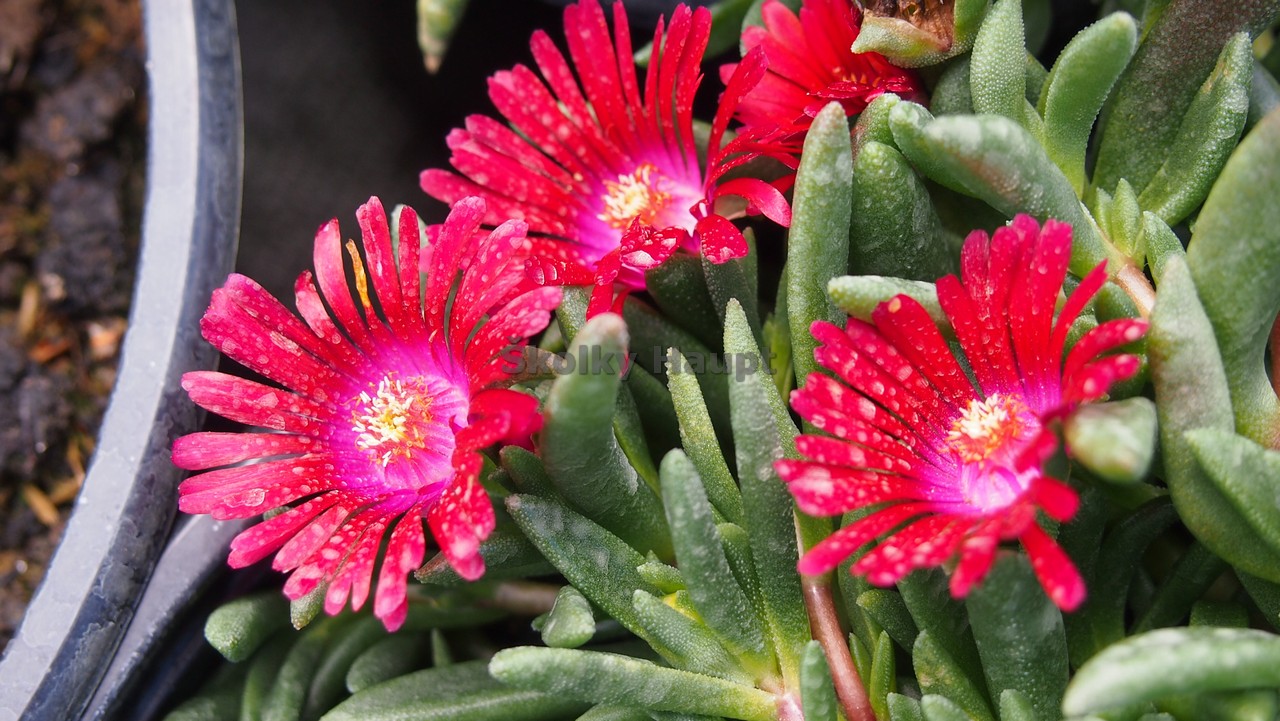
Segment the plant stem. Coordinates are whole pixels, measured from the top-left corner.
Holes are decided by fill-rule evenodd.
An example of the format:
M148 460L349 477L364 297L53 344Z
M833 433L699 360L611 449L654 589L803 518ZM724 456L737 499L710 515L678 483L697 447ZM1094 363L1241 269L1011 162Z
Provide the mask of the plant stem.
M804 599L810 620L813 637L820 643L827 658L837 696L848 721L875 721L875 717L862 681L856 669L837 616L831 589L831 573L818 576L801 575Z
M505 581L496 586L491 597L487 601L491 606L509 611L516 614L535 616L550 612L555 603L559 589L556 585L525 581Z
M1130 264L1124 266L1116 275L1113 280L1131 299L1135 303L1142 318L1149 318L1155 301L1155 291L1150 281L1139 267Z

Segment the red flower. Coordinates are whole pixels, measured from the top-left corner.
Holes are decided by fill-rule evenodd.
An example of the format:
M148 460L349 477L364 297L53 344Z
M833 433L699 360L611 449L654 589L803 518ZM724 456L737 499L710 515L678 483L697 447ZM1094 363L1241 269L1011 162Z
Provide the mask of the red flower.
M790 210L779 188L752 177L721 181L724 173L759 153L722 140L738 99L764 74L762 53L749 54L729 82L710 134L706 172L701 167L695 143L691 103L701 79L699 68L710 32L710 11L678 6L667 29L660 22L655 33L652 58L640 88L623 3L613 6L614 32L610 34L605 15L596 0L582 0L564 11L571 65L544 32L535 33L530 44L540 75L522 65L489 78L489 96L511 128L486 116L472 116L448 136L452 165L460 174L432 168L421 173L421 187L431 196L449 203L473 194L490 201L489 224L511 216L529 222L536 261L532 269L539 282L561 285L595 285L590 315L609 309L615 281L626 291L645 288L644 271L659 265L677 251L700 252L716 263L744 255L748 249L741 233L716 206L726 196L744 197L749 208L788 225Z
M204 337L233 359L281 385L283 389L216 372L189 372L182 383L196 404L237 422L264 428L266 432L189 434L175 441L172 457L182 469L204 470L179 486L181 510L222 519L250 517L294 503L289 509L241 533L231 542L230 566L243 568L275 552L274 569L293 572L283 590L294 600L327 583L325 611L336 615L349 599L356 610L367 600L379 546L390 532L378 580L374 612L393 631L405 619L407 574L422 563L424 552L423 516L452 566L465 578L476 579L485 571L478 547L494 527L494 513L477 477L483 462L479 450L504 439L525 439L542 424L534 397L504 388L500 352L542 330L561 296L557 288L527 291L522 266L529 250L523 222L506 222L485 237L476 235L487 208L479 198L461 200L421 255L417 216L407 207L400 216L398 252L393 253L387 218L377 197L358 210L365 262L351 240L345 246L354 267L356 301L346 280L341 239L336 219L320 227L315 242L316 277L305 271L295 285L300 320L251 279L233 274L215 294L201 324Z
M959 558L950 583L953 596L962 597L986 575L1000 540L1020 539L1047 594L1062 610L1075 610L1085 597L1084 583L1068 557L1037 523L1037 510L1061 522L1072 518L1079 502L1074 489L1044 474L1043 465L1058 445L1050 423L1105 394L1114 382L1134 375L1141 363L1135 355L1100 355L1143 336L1146 321L1127 319L1105 322L1083 336L1063 359L1068 329L1107 278L1102 264L1092 271L1065 303L1055 323L1053 312L1067 272L1071 243L1071 226L1049 219L1042 230L1034 220L1022 214L991 238L979 230L968 236L962 251L963 282L951 275L938 281L937 293L977 384L977 388L921 305L907 296L897 296L874 310L872 324L850 318L844 331L824 321L813 324L813 335L824 344L814 354L837 378L814 372L792 396L792 407L805 419L832 436L803 435L797 439L797 449L808 460L781 460L776 467L805 513L828 516L871 506L872 512L814 547L799 563L801 573L822 574L882 536L888 536L853 564L852 571L879 585L891 585L912 571Z
M768 61L768 71L737 108L737 115L748 133L766 133L774 129L801 133L807 129L818 112L831 101L840 101L849 117L861 113L872 100L888 91L914 100L921 92L921 82L913 72L894 66L878 53L854 53L849 49L858 36L861 18L849 0L804 0L798 16L779 0L766 0L762 8L763 27L753 25L744 31L742 39L744 46L751 49L762 48ZM729 77L738 67L732 64L721 67L722 77Z

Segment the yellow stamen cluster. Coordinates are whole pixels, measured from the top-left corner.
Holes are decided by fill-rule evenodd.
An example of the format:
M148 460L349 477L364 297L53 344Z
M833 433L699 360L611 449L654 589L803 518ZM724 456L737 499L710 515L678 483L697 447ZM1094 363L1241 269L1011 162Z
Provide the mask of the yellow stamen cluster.
M659 214L666 209L672 198L670 193L662 189L668 182L652 163L643 163L632 173L619 175L616 181L605 180L604 208L597 217L613 228L624 231L629 228L634 219L639 218L642 224L654 225Z
M357 398L358 407L352 414L352 430L357 433L356 444L360 449L375 455L384 467L396 456L408 457L415 451L426 447L424 430L431 420L430 410L431 398L420 380L405 382L390 374L382 379L373 393L364 390Z
M1023 415L1028 409L1018 398L994 394L985 400L971 400L969 406L953 423L947 439L949 445L965 462L977 462L987 459L1007 443L1019 437L1025 429Z

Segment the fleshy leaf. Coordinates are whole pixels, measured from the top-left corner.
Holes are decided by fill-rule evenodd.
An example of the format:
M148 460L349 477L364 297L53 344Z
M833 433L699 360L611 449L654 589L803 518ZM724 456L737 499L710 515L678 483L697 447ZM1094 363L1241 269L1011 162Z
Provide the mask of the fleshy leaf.
M1210 73L1222 49L1234 34L1246 30L1252 38L1270 24L1280 10L1280 0L1261 0L1245 3L1222 3L1197 0L1169 0L1165 3L1148 3L1154 6L1165 5L1158 18L1143 34L1142 42L1131 63L1118 82L1114 91L1115 99L1103 116L1094 185L1107 190L1113 189L1121 178L1125 178L1141 193L1166 160L1182 118L1201 84Z
M1062 709L1069 717L1156 701L1169 696L1227 690L1280 687L1280 636L1256 630L1195 627L1159 630L1131 638L1108 647L1083 666L1073 679L1062 704Z
M943 695L961 707L972 720L979 721L995 721L981 687L963 671L952 657L925 631L918 635L911 652L916 678L922 693Z
M1220 349L1238 432L1269 448L1280 446L1280 406L1264 365L1265 347L1280 305L1280 207L1274 200L1280 196L1280 111L1272 111L1236 148L1200 212L1187 254L1187 262Z
M862 146L854 161L852 194L854 207L850 225L849 252L849 268L858 275L874 275L925 281L931 281L954 271L949 244L926 188L902 155L889 145L870 140Z
M767 657L764 635L756 611L734 577L722 549L722 542L712 514L712 509L695 468L682 451L674 450L665 457L661 466L662 493L677 559L690 596L702 619L747 666L763 670L772 665Z
M1113 13L1080 31L1061 52L1052 69L1041 93L1039 109L1044 118L1044 145L1048 155L1064 173L1079 196L1083 197L1086 182L1085 159L1088 141L1096 118L1111 90L1136 50L1138 31L1133 18L1125 13Z
M918 170L928 177L952 189L982 200L1011 219L1016 213L1026 213L1041 221L1054 218L1070 224L1074 233L1070 271L1082 277L1100 262L1109 258L1108 273L1116 274L1129 262L1106 243L1081 205L1070 182L1049 158L1040 144L1029 132L1012 120L999 116L945 116L931 120L924 109L914 103L902 102L891 111L891 125L899 148Z
M555 648L577 648L590 641L595 632L595 621L589 602L574 586L564 586L559 591L553 606L540 630L541 638L547 646Z
M1005 554L996 561L983 583L972 591L965 600L988 688L993 695L1010 688L1024 693L1031 701L1040 721L1053 721L1059 718L1059 707L1068 678L1068 662L1066 642L1061 612L1044 593L1028 560L1023 555Z
M842 105L833 102L827 105L816 117L806 136L795 185L792 222L788 238L787 274L787 307L797 383L818 368L813 353L818 344L809 331L814 320L840 321L839 314L832 306L824 291L827 282L849 265L848 243L851 209L852 177L852 153L849 127Z
M485 721L496 718L518 721L549 721L583 712L590 704L564 696L510 688L489 675L485 661L472 661L445 667L418 671L360 691L323 716L326 721L387 721L410 718L426 721Z
M1245 33L1237 33L1223 50L1216 66L1192 101L1168 152L1168 158L1140 195L1139 205L1172 225L1186 218L1206 197L1236 144L1247 120L1249 103L1248 92L1253 66L1250 37Z
M727 717L749 721L773 721L775 714L773 695L753 688L709 676L659 666L645 660L604 652L526 647L503 649L495 655L488 666L493 677L515 688L537 690L557 698L569 698L598 703L627 705L657 711L668 711Z
M619 389L620 375L627 362L627 328L616 314L601 314L587 323L573 339L574 371L559 376L553 384L545 406L541 448L547 472L556 489L585 515L609 529L642 551L653 550L664 556L670 553L669 537L659 499L631 465L618 442L613 426L614 408Z
M1280 580L1280 554L1270 550L1204 472L1184 434L1188 431L1203 428L1230 432L1234 426L1227 380L1211 324L1201 305L1186 262L1175 256L1165 262L1147 339L1160 428L1164 477L1182 521L1208 548L1238 568L1271 580Z
M1247 521L1257 535L1275 551L1280 554L1280 452L1265 449L1247 438L1220 430L1207 428L1187 432L1185 436L1202 468L1221 493Z
M836 721L839 715L839 708L827 661L821 645L816 641L810 641L805 648L800 669L800 685L804 721Z
M1137 397L1119 401L1086 405L1076 410L1065 423L1064 435L1073 458L1104 479L1118 483L1130 483L1142 480L1147 474L1155 453L1158 429L1155 403L1146 398Z

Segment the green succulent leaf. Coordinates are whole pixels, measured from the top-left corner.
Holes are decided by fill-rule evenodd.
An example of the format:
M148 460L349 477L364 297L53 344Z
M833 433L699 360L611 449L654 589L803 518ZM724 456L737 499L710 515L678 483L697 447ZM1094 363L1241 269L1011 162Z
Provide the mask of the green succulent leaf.
M963 604L951 596L948 576L940 569L925 569L916 571L897 583L900 596L917 628L930 634L933 643L939 646L973 679L981 679L981 664ZM911 649L910 644L903 649Z
M489 675L485 661L471 661L446 667L415 672L365 689L343 702L322 717L322 721L396 721L410 718L421 721L489 721L496 718L514 721L549 721L585 711L590 705L574 699L507 687Z
M211 613L205 625L205 639L230 662L239 662L248 658L272 635L288 626L289 620L289 603L279 591L270 590L228 602Z
M919 631L899 593L886 589L872 588L860 594L856 600L857 605L888 633L892 639L905 650L910 651L915 644Z
M451 39L469 4L469 0L417 0L417 39L426 70L433 75L439 70L449 46Z
M1186 618L1194 602L1202 596L1227 567L1224 562L1201 544L1195 543L1180 558L1156 592L1150 606L1135 625L1133 633L1140 633L1157 628L1175 625Z
M702 622L676 609L654 595L638 589L633 596L633 605L639 621L647 630L652 637L657 639L671 651L680 662L680 667L687 671L714 676L746 685L752 685L752 676L743 670L737 659L725 649L714 633Z
M253 655L247 664L248 668L244 677L243 692L239 700L239 718L248 721L256 721L262 718L263 706L273 687L282 665L291 648L299 640L300 635L286 632L274 637ZM218 721L229 717L223 715Z
M1239 139L1248 115L1249 91L1253 66L1250 37L1245 33L1237 33L1223 50L1215 67L1192 101L1168 152L1168 158L1139 196L1139 204L1172 225L1186 218L1206 197Z
M798 383L817 368L813 355L817 343L810 332L810 327L815 320L839 321L839 316L824 292L827 282L848 266L849 254L848 243L852 202L852 151L849 126L842 105L832 102L818 114L807 133L795 183L792 220L788 237L787 274L787 308L796 377Z
M662 490L677 559L690 596L702 619L725 643L727 647L752 667L764 669L771 665L767 659L764 631L753 606L731 571L707 496L696 470L682 451L674 450L663 459L661 471Z
M696 376L687 372L673 372L677 369L687 367L687 363L677 349L669 349L668 356L675 359L674 368L670 365L667 370L668 384L678 420L682 446L703 480L707 495L713 505L725 519L738 524L742 519L742 498L736 482L732 476L714 432L714 428Z
M908 6L916 12L892 13L870 12L871 9L893 8L897 5L866 6L859 34L852 47L854 53L878 52L900 67L921 67L935 64L964 53L972 47L990 0L958 0L922 10L921 6Z
M773 721L775 714L773 695L749 686L737 684L718 678L659 666L645 660L604 652L526 647L503 649L493 657L488 668L493 677L515 688L540 691L552 697L637 707L650 710L688 713L754 721Z
M671 395L666 386L651 373L637 364L632 364L624 384L634 400L649 448L654 458L659 458L668 451L681 445L676 415Z
M890 145L868 140L863 144L854 161L852 193L854 208L851 218L848 253L850 270L858 275L876 275L917 280L933 280L954 270L948 242L927 190L903 156Z
M972 97L971 70L971 60L969 55L963 55L947 63L934 88L930 101L930 111L939 116L948 115L970 114L974 113Z
M826 656L820 644L816 641L810 641L805 647L800 670L800 688L804 721L836 721L839 717L839 707Z
M346 673L344 683L348 692L355 693L420 669L429 664L433 656L428 634L418 633L400 633L385 636L354 659Z
M514 495L505 500L508 511L526 534L567 580L603 611L641 638L648 638L644 628L636 616L632 603L633 592L638 589L657 594L659 590L641 577L636 568L646 561L642 555L619 538L595 523L573 511L559 501L524 495Z
M976 113L1001 115L1025 125L1027 110L1024 61L1026 55L1021 0L996 0L985 18L977 35L970 58L970 79L973 107Z
M1143 246L1146 250L1148 264L1152 276L1158 279L1163 277L1167 259L1174 257L1181 257L1185 262L1185 250L1181 241L1168 224L1152 213L1144 212L1142 216L1142 226Z
M1108 647L1083 666L1072 680L1062 704L1063 711L1068 715L1080 715L1156 701L1173 696L1221 691L1280 687L1280 636L1256 630L1189 627L1155 631L1131 638Z
M1203 427L1229 433L1234 426L1227 380L1211 325L1199 300L1186 262L1173 256L1165 262L1147 340L1159 420L1165 480L1183 523L1212 551L1240 569L1271 580L1280 580L1280 556L1258 537L1246 520L1220 491L1201 466L1184 434Z
M1089 595L1081 609L1065 618L1071 662L1077 668L1101 650L1125 637L1125 608L1131 585L1139 563L1150 545L1179 518L1168 496L1162 496L1149 501L1117 521L1102 543L1095 572L1089 586Z
M827 292L833 303L842 311L853 317L870 323L873 312L880 303L887 302L899 294L906 295L919 302L944 334L953 335L949 319L943 311L938 300L935 284L928 282L914 281L891 277L859 275L855 276L843 276L831 279L827 285Z
M1244 572L1237 572L1237 576L1248 593L1272 627L1280 630L1280 585Z
M958 704L943 696L933 694L923 696L920 703L924 718L928 721L972 721L969 715Z
M338 632L324 653L309 688L303 714L304 718L314 718L331 708L346 696L346 677L355 660L376 643L389 636L379 619L369 616L361 616Z
M722 341L723 311L730 300L737 300L742 307L758 343L763 346L763 330L759 308L757 271L758 255L753 231L748 228L743 231L749 250L746 256L721 263L713 263L703 255L700 260L710 296L715 319L715 341L708 341L709 346L719 348ZM680 313L687 312L681 308Z
M984 691L934 639L928 632L924 631L917 636L911 654L915 672L922 693L942 695L954 702L963 709L969 718L978 721L995 721Z
M1139 31L1134 20L1128 13L1119 12L1108 15L1078 33L1063 50L1051 69L1040 97L1039 112L1043 115L1045 128L1044 145L1049 158L1062 170L1078 196L1083 197L1086 184L1085 159L1088 142L1096 118L1113 87L1136 50Z
M994 695L1009 689L1020 691L1030 699L1040 721L1055 721L1068 677L1068 658L1062 615L1044 593L1027 559L1019 554L1004 554L997 559L983 583L969 594L966 603L988 690Z
M560 375L553 384L544 409L545 424L542 433L542 456L549 476L556 489L582 513L605 526L641 551L653 550L661 555L670 554L670 543L660 500L634 469L619 444L613 426L615 403L621 382L620 375L627 358L627 327L617 315L603 314L589 321L575 336L574 372Z
M1101 125L1101 137L1094 177L1095 186L1110 190L1124 177L1141 193L1165 162L1180 128L1180 123L1202 83L1212 70L1222 50L1234 34L1243 31L1254 37L1269 24L1280 10L1280 0L1250 0L1240 3L1203 2L1199 0L1168 0L1158 17L1143 34L1142 42L1129 66L1116 85L1114 101L1105 113Z
M715 311L701 259L693 254L676 254L660 265L645 273L646 289L664 315L670 319L678 319L680 326L692 333L702 342L713 348L718 346L722 324Z
M1220 430L1207 428L1186 432L1185 437L1201 466L1220 492L1246 520L1255 533L1275 551L1280 554L1280 452L1263 448L1247 438Z
M1231 601L1214 601L1205 599L1196 602L1192 605L1188 626L1202 626L1236 628L1246 628L1249 624L1249 612L1245 605Z
M894 93L884 93L873 99L857 118L852 131L855 160L860 151L867 143L874 142L892 146L894 142L892 131L889 125L889 112L902 99ZM937 90L934 96L936 105Z
M761 374L732 376L730 386L731 417L734 431L737 466L743 497L743 527L748 533L752 558L760 585L766 624L779 657L780 667L789 688L796 681L804 644L810 639L808 615L805 609L796 564L799 559L794 503L772 465L786 453L794 453L795 429L774 385ZM759 355L741 308L731 301L726 316L725 350L730 356Z
M589 601L574 586L564 586L558 591L556 599L540 631L543 643L552 648L577 648L589 642L595 634L595 620Z
M1275 447L1280 443L1280 406L1263 363L1267 340L1280 307L1280 207L1274 200L1280 195L1280 111L1274 111L1249 133L1232 155L1200 212L1186 257L1207 316L1215 332L1230 390L1237 431L1264 446Z
M1234 721L1274 721L1280 708L1276 691L1271 689L1196 694L1166 698L1157 705L1176 719L1196 719Z
M1000 694L999 703L999 715L1000 721L1035 721L1036 717L1035 710L1031 702L1026 695L1016 689L1007 689Z
M888 708L890 721L925 721L924 713L918 700L898 693L891 693L888 697Z
M664 593L674 593L687 588L680 570L661 562L655 558L651 558L636 568L641 577Z
M887 632L882 631L877 640L869 672L868 695L873 710L877 718L889 718L888 697L896 688L896 662L894 644Z
M1137 397L1119 401L1082 406L1068 418L1064 426L1064 433L1067 444L1076 460L1103 479L1117 483L1131 483L1141 481L1149 471L1156 449L1158 428L1156 405L1147 398Z
M295 721L303 716L308 693L324 659L326 648L332 641L335 633L349 621L349 617L324 617L312 624L290 648L283 660L269 691L263 701L261 709L261 720L266 721Z
M1115 273L1128 264L1127 260L1106 243L1079 201L1069 181L1049 158L1038 141L1019 124L1003 116L980 115L947 116L931 119L923 108L913 103L903 102L894 107L889 118L898 147L919 171L940 184L983 201L1009 218L1018 213L1026 213L1040 220L1054 218L1071 224L1074 238L1070 270L1081 278L1100 262L1110 259L1109 271Z

